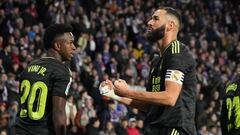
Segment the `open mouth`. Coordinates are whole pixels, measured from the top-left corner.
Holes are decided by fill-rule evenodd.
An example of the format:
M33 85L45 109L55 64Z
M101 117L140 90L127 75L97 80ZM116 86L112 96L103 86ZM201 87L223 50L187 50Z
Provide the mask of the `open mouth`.
M148 26L147 31L152 31L154 29L150 27L149 28Z
M73 57L74 55L73 51L71 54L70 52L70 56Z

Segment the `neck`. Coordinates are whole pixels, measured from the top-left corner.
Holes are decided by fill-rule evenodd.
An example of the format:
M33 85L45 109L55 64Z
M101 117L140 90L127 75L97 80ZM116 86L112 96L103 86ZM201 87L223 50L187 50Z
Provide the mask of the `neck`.
M49 49L47 52L47 57L52 57L57 60L61 62L62 62L62 58L58 52L53 49Z
M167 35L167 33L162 39L157 41L158 46L160 50L160 53L163 54L163 53L168 46L170 42L171 42L175 40L177 40L177 35L175 34L171 34Z

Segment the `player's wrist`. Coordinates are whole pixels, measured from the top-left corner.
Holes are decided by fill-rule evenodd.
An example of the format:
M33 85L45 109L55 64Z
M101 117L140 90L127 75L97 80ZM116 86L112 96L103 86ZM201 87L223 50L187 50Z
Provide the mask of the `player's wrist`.
M122 97L119 96L114 94L112 97L112 99L117 100L115 101L120 101Z

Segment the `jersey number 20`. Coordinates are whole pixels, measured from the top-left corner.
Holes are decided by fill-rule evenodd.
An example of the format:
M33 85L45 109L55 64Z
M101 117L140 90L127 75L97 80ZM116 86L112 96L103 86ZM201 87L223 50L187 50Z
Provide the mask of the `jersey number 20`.
M27 115L28 115L30 119L34 120L38 120L42 118L44 116L46 103L48 91L48 87L47 86L44 82L40 81L38 81L34 83L33 82L32 86L28 80L23 80L21 83L20 87L20 91L22 94L21 98L20 99L21 105L27 102L27 108L21 108L20 115L20 117L27 117ZM34 102L37 102L37 106L35 112L33 109ZM37 99L36 98L36 94L39 89L39 95ZM36 100L38 101L35 101Z

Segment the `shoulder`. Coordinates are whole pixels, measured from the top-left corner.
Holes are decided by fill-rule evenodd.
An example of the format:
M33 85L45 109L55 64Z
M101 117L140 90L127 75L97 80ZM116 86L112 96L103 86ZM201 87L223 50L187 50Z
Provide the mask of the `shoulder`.
M181 42L176 40L171 43L167 49L164 55L163 56L163 60L164 66L168 69L173 69L183 71L181 72L186 73L190 71L193 71L194 68L195 70L196 62L187 46L182 43Z
M51 58L44 57L40 59L40 60L45 62L48 68L51 68L53 71L54 72L58 74L71 74L70 69L64 64L60 62L55 59Z
M28 66L31 65L35 64L40 63L41 59L40 57L40 59L36 59L32 61L28 64Z
M188 64L195 63L195 61L191 52L188 46L187 46L181 42L176 40L177 41L173 41L171 45L167 48L166 53L164 57L164 59L170 60L168 59L173 59L184 62L185 63L190 63Z
M166 50L166 54L169 55L177 55L181 54L190 53L190 51L188 47L183 43L177 40L173 41L172 41L168 48Z

